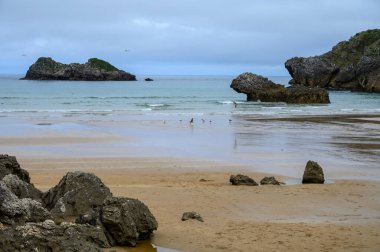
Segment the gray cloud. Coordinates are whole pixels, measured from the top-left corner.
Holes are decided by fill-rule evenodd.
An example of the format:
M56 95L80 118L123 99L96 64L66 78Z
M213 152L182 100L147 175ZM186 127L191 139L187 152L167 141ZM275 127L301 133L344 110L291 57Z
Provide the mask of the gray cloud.
M237 74L243 71L252 71L268 75L282 75L286 74L283 64L286 59L295 56L308 56L322 53L328 50L339 41L347 39L357 32L367 29L380 27L380 2L376 0L351 1L347 0L336 1L324 0L317 1L303 0L269 0L265 1L239 0L232 1L164 0L151 1L147 0L68 0L64 1L56 0L0 0L0 73L16 72L21 73L40 56L50 56L64 62L82 62L93 56L104 58L119 67L138 74Z

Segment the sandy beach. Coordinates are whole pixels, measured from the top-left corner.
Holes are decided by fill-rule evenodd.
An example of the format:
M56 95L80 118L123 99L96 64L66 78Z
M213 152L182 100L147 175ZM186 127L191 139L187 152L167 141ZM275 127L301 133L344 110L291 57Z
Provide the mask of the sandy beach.
M165 248L181 251L344 251L378 251L380 247L380 179L378 167L378 116L361 116L282 118L276 119L234 118L234 122L224 128L235 135L235 145L220 148L219 158L209 154L207 148L219 148L219 142L207 142L214 139L212 133L217 129L195 124L194 128L169 120L164 126L160 120L152 123L134 121L130 122L99 123L96 127L81 129L76 126L67 130L61 130L65 125L58 121L18 135L25 128L34 128L27 124L0 135L0 145L2 152L17 156L22 167L30 172L32 184L44 191L57 184L64 174L70 171L94 172L110 188L114 195L137 198L147 204L160 225L151 242L145 242L134 248L114 248L104 251L128 251L132 252L157 251L150 244L161 247L158 251L166 252ZM259 181L266 175L272 175L288 184L281 186L232 186L229 182L229 175L243 173ZM327 183L323 185L304 185L300 183L306 162L310 157L319 162L324 169ZM167 151L174 153L170 156L158 149L155 133L162 139L169 134L187 134L192 131L188 138L178 137L186 140L188 151L203 146L198 152L205 151L207 155L193 155L197 152L185 152L178 139ZM184 211L198 211L205 222L191 221L181 222L181 216ZM140 135L119 131L117 127L133 128L139 127ZM224 151L232 152L244 162L235 162L233 158L223 157ZM318 130L322 133L317 137L313 136ZM112 126L112 131L101 130ZM284 138L284 142L271 140ZM223 135L221 130L214 137ZM207 138L202 142L201 138L208 134ZM243 132L250 127L251 133ZM246 162L245 158L253 163Z
M229 165L203 160L156 158L94 158L48 159L19 159L21 165L30 172L32 180L36 187L45 190L55 185L66 172L77 170L96 173L116 196L126 196L140 199L147 204L159 222L159 227L152 240L153 244L182 251L272 251L276 250L297 251L377 251L380 247L380 195L380 183L376 182L339 180L332 184L318 185L300 185L246 187L229 185L229 174L241 172L246 173L256 180L260 180L266 174L247 172L246 167ZM206 222L191 221L183 222L179 219L184 211L198 211ZM155 251L137 247L134 251ZM284 182L290 178L278 177ZM207 182L200 182L204 178Z

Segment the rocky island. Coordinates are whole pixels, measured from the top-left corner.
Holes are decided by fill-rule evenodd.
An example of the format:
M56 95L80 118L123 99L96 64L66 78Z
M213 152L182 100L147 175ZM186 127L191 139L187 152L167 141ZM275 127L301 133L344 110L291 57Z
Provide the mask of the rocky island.
M330 103L329 96L327 91L321 88L315 87L308 87L300 85L294 85L290 87L285 88L283 85L277 84L262 76L251 73L243 73L233 80L230 87L239 93L245 93L247 96L247 101L276 102L297 103L301 104L322 103Z
M319 56L305 58L299 57L292 58L286 61L285 66L292 78L289 84L299 84L310 87L320 87L329 89L342 90L373 92L380 92L380 29L374 29L358 33L352 37L347 41L343 41L334 46L331 51Z
M109 63L103 60L95 58L89 59L86 63L82 64L77 63L65 64L54 61L51 57L40 57L34 64L30 66L23 80L71 80L94 81L132 81L136 80L136 76L118 69Z

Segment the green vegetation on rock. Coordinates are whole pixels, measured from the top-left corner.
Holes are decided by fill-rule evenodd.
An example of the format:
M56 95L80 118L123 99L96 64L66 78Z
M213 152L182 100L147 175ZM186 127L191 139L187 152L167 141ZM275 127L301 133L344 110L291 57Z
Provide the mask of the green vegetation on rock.
M93 68L100 69L98 70L113 71L118 71L118 69L109 63L103 60L96 58L90 58L87 63Z
M351 65L356 65L359 61L363 55L369 57L375 57L380 55L380 51L379 47L380 41L380 29L372 29L374 30L369 30L358 33L352 37L347 41L343 41L334 46L331 51L321 56L334 64L339 67Z

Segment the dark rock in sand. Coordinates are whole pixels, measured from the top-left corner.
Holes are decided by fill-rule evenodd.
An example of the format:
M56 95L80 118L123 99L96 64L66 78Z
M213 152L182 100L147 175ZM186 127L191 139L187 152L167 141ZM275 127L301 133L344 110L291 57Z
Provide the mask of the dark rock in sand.
M146 78L145 81L152 81L154 80L150 78Z
M46 252L58 251L75 252L88 252L97 251L101 252L103 248L108 248L110 245L105 235L101 229L88 225L82 225L67 223L62 223L61 225L57 225L51 220L46 220L45 222L39 223L30 223L14 228L10 228L0 229L0 243L1 251Z
M182 216L181 220L184 221L188 220L193 219L197 220L201 222L205 222L204 221L200 214L196 212L192 211L190 212L184 212Z
M320 165L316 162L312 161L308 161L306 165L304 173L302 182L303 184L314 183L323 184L325 180L324 179L324 174L322 169Z
M80 214L85 213L94 207L101 206L106 198L113 196L109 189L109 188L104 185L101 180L92 173L76 172L68 172L61 180L58 185L52 188L43 195L43 202L50 211L54 220L59 221L63 220L68 217L76 217Z
M28 80L73 80L96 81L105 81L109 80L116 81L129 81L136 80L136 76L126 72L118 69L107 62L96 58L91 58L84 64L73 63L71 64L63 64L55 61L49 57L40 57L33 65L32 64L23 79Z
M4 181L0 181L0 222L4 224L11 225L22 225L26 222L38 222L43 221L50 217L49 212L45 209L41 203L32 199L28 198L19 199L7 186Z
M232 184L233 185L243 185L254 186L258 186L258 184L251 178L245 175L238 174L236 175L231 175L230 177L230 181Z
M301 85L285 88L283 85L277 84L262 76L251 73L243 73L233 80L230 87L234 89L237 93L246 93L248 101L275 102L300 103L308 104L311 103L329 103L329 96L327 91L323 89L319 88L314 88L299 86Z
M361 32L352 37L347 41L340 42L328 52L320 56L309 57L307 58L296 57L286 61L285 66L292 77L291 84L299 84L311 87L319 87L332 89L358 91L371 92L380 92L380 29L374 29Z
M36 188L35 188L33 184L28 183L21 180L17 176L12 174L7 174L9 175L5 176L2 180L9 189L11 191L20 199L25 198L30 198L40 202L42 202L42 192Z
M271 176L269 177L264 177L260 182L261 185L280 185L285 183L279 182L279 181L274 178L276 177Z
M136 199L114 197L110 197L105 200L100 212L101 221L106 231L105 231L112 245L122 245L135 246L138 239L148 239L154 230L156 230L158 226L157 221L151 213L146 205L140 201Z
M5 176L9 174L13 174L17 176L23 181L30 183L30 179L29 174L26 170L22 169L17 161L16 157L7 155L5 154L0 154L0 180L4 178Z

